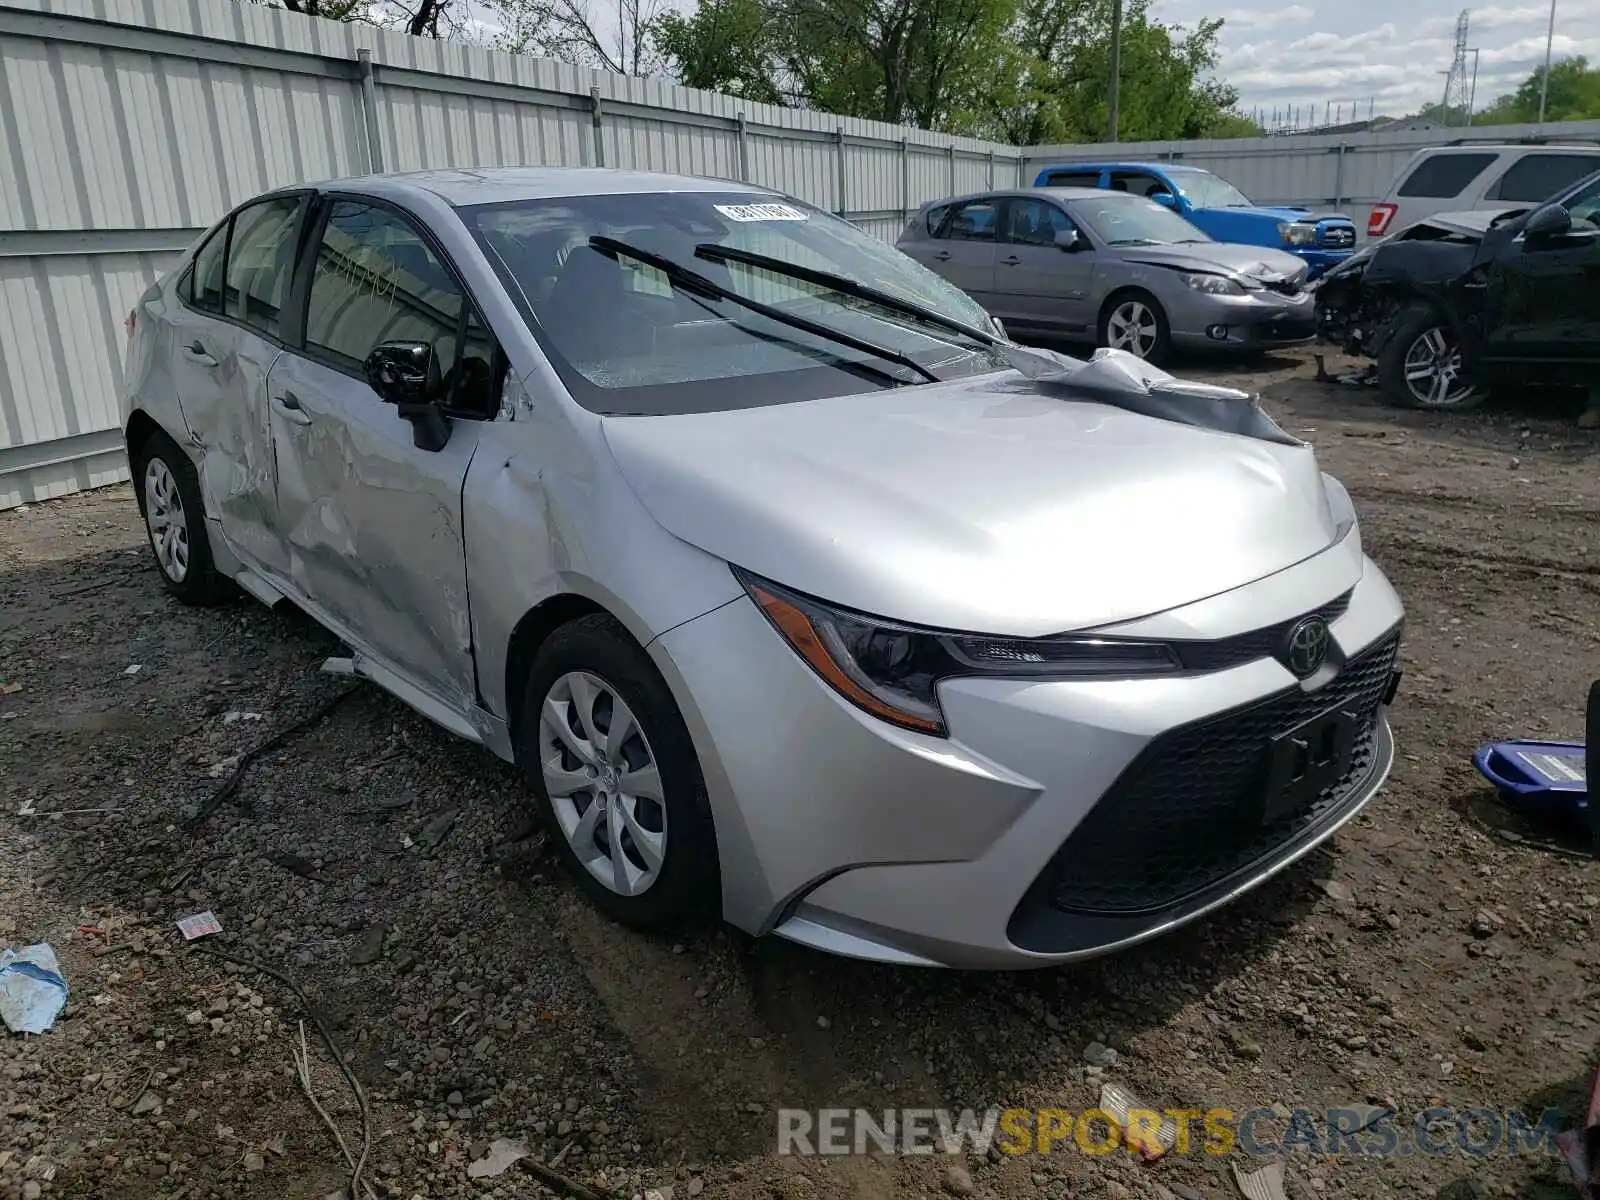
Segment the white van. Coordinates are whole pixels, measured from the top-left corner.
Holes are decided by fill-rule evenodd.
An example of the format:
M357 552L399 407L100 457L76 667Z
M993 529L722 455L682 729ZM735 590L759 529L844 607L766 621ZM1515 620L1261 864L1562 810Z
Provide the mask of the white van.
M1569 143L1503 144L1462 142L1418 151L1401 171L1380 202L1372 208L1365 233L1368 239L1376 239L1440 212L1518 208L1541 202L1600 168L1600 144Z

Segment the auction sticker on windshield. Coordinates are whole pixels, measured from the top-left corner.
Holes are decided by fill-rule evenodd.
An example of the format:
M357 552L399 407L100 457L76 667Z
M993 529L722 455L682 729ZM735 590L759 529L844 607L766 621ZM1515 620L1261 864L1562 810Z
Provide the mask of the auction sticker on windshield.
M787 221L804 221L808 218L803 211L788 205L779 203L761 203L742 205L713 205L719 213L736 222Z

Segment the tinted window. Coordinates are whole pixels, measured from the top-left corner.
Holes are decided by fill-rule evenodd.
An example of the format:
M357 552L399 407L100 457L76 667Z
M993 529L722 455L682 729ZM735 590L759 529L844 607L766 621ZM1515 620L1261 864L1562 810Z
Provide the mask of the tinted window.
M1061 208L1047 202L1029 199L1013 199L1007 205L1008 216L1004 241L1015 244L1054 247L1056 233L1075 228Z
M1536 154L1527 155L1509 168L1488 195L1489 199L1511 201L1540 202L1554 197L1561 191L1600 167L1600 155L1554 154Z
M998 223L998 203L990 200L968 202L955 208L952 213L940 236L956 240L995 241Z
M999 356L957 333L943 331L817 280L800 280L780 269L718 258L718 249L738 250L870 287L980 329L991 330L990 319L971 298L913 260L844 221L810 206L763 193L686 191L541 198L463 207L459 211L575 399L595 412L636 414L714 411L871 391L921 378L907 367L691 285L676 285L660 267L626 251L663 259L746 300L770 307L782 315L911 357L945 379L1003 368Z
M1566 203L1573 222L1573 231L1585 233L1600 232L1600 180L1597 180L1567 199Z
M1053 172L1047 177L1046 186L1059 187L1076 187L1093 188L1098 187L1100 174L1097 170L1088 172Z
M1111 190L1128 193L1142 197L1147 197L1157 192L1166 192L1170 193L1171 189L1162 181L1154 176L1140 172L1113 172L1111 176Z
M927 233L934 238L940 236L940 229L950 213L950 207L946 205L941 205L930 208L926 214L925 221Z
M277 338L280 332L280 310L292 275L300 199L286 196L247 207L235 214L226 267L226 314Z
M319 351L350 369L357 369L373 348L385 342L424 342L432 347L440 372L447 407L478 416L494 412L495 360L492 337L470 309L462 289L417 229L393 210L361 201L339 200L331 208L318 249L311 282L305 336L308 349Z
M214 233L198 252L191 269L189 298L192 305L202 311L221 314L223 302L223 272L229 225L226 221Z
M1453 153L1433 155L1420 162L1397 190L1400 197L1436 198L1449 199L1457 196L1497 158L1493 153Z

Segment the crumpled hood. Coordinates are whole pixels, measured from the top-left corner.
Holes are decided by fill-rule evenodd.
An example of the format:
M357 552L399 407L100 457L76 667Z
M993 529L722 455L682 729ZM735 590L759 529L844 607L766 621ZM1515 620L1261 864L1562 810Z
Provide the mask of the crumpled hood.
M1263 282L1274 282L1303 278L1307 272L1307 264L1297 256L1271 248L1222 242L1192 242L1171 245L1114 247L1105 253L1130 261L1191 271L1238 274Z
M918 624L988 633L1035 636L1138 618L1242 586L1316 554L1333 543L1336 528L1312 450L1143 416L1103 403L1057 398L1014 371L969 380L708 414L605 418L603 432L625 478L660 525L692 545L787 586L866 613Z

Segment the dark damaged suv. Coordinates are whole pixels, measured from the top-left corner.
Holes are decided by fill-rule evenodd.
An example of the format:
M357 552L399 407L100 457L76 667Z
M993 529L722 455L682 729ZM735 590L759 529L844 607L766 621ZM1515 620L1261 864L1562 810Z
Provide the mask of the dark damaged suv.
M1600 363L1600 176L1598 172L1544 204L1531 208L1435 214L1363 249L1318 281L1317 308L1319 335L1348 352L1375 360L1377 380L1387 398L1404 407L1463 410L1481 401L1492 384L1528 382L1593 386Z

